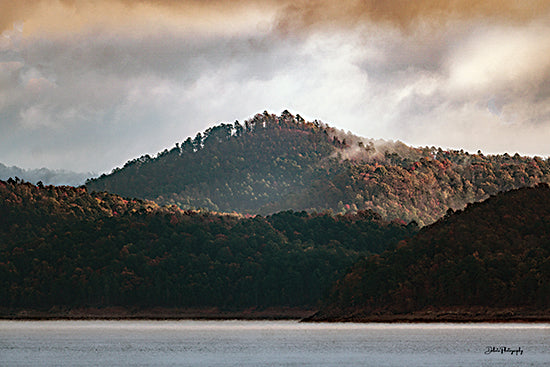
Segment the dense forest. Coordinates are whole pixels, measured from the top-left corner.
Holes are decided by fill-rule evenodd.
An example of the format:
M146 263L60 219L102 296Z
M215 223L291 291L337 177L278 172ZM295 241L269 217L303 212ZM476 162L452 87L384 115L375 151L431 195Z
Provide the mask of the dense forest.
M285 211L265 217L222 214L189 210L184 211L175 206L161 207L152 202L125 198L103 192L89 193L86 188L43 186L10 179L0 183L0 309L49 309L53 307L100 307L109 306L156 307L218 307L222 309L238 309L280 306L297 307L315 307L324 290L358 259L372 253L378 253L419 231L415 223L387 222L371 211L360 211L354 214L338 215Z
M152 200L162 205L173 204L183 209L197 209L265 215L286 210L317 212L331 210L335 213L352 213L363 210L373 210L387 220L402 219L408 222L414 220L421 225L430 224L443 216L449 207L456 210L500 192L550 181L550 160L537 157L473 154L461 151L449 151L434 147L412 148L398 142L377 141L358 137L335 129L317 121L307 122L301 117L285 111L279 116L264 112L243 123L219 124L154 157L144 156L126 163L124 167L115 169L112 173L88 181L87 186L90 190L110 192L125 196Z
M470 205L463 211L449 212L443 219L422 229L417 235L407 240L400 241L396 248L360 260L345 276L340 279L323 301L323 305L316 319L364 319L380 313L409 313L429 309L486 307L499 309L513 307L535 310L548 310L550 306L550 189L547 184L540 184L535 187L514 190L491 197L483 202Z
M429 308L462 307L528 307L547 310L550 305L550 193L550 160L536 157L473 154L430 147L412 148L401 143L369 140L330 127L318 121L309 122L286 111L280 116L262 113L243 123L220 124L153 157L143 156L80 187L54 186L11 179L0 184L0 310L122 306L146 308L156 307L213 308L232 310L274 307L315 308L323 299L318 319L352 318L379 312L408 313Z

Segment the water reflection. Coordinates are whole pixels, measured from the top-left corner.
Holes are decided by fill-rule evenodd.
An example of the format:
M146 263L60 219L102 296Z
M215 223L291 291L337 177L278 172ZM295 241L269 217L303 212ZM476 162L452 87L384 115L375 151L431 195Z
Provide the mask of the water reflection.
M294 321L142 321L0 321L0 366L74 366L114 365L119 366L263 366L431 366L450 365L473 366L547 366L550 360L550 324L401 324L301 323ZM514 355L497 353L485 354L488 346L520 348L524 354Z

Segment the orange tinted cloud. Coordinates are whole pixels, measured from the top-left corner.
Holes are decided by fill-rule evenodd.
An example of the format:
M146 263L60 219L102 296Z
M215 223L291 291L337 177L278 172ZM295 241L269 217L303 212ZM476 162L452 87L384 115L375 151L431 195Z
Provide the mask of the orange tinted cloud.
M403 28L408 28L417 24L424 24L439 25L454 20L460 20L493 19L506 22L525 22L550 11L550 0L527 0L523 1L515 0L361 0L339 1L323 0L314 2L305 0L290 1L281 15L280 24L282 29L291 28L323 26L327 24L332 24L338 26L353 26L360 23L370 21L388 23Z
M258 17L264 14L269 15L269 9L262 6L263 2L230 2L218 0L212 1L172 1L152 0L148 1L114 0L96 0L92 1L76 0L18 0L9 2L0 13L0 32L11 29L16 22L24 22L24 34L29 35L39 34L43 36L73 32L85 31L90 29L103 28L111 29L116 32L122 32L140 34L153 32L158 30L183 31L206 33L234 32L249 22L258 22Z
M83 27L100 25L116 27L139 26L153 26L155 21L166 22L168 26L176 26L185 23L203 24L206 31L210 27L216 27L229 19L233 25L237 22L255 21L250 18L277 13L277 24L280 31L292 32L329 24L343 27L371 21L388 23L404 28L420 23L440 24L452 20L489 18L507 22L525 22L550 11L550 1L546 0L350 0L343 1L331 0L310 1L306 0L196 0L179 1L169 0L100 0L96 1L70 0L27 0L5 1L0 16L0 31L11 29L14 22L25 21L25 32L64 31L77 31ZM225 24L227 32L232 30L230 24ZM251 8L256 13L248 13Z

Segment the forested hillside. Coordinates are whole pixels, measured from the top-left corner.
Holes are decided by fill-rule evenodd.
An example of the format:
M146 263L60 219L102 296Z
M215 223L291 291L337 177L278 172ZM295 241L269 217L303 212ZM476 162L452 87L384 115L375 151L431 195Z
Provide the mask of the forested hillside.
M500 194L481 203L470 205L463 211L448 214L444 219L424 228L413 238L401 241L396 248L364 259L355 264L352 270L339 280L325 299L321 311L313 318L318 320L337 319L360 320L386 313L412 313L425 310L452 309L468 310L474 307L494 309L516 308L530 310L548 311L550 307L550 189L545 183L533 188L525 188Z
M340 170L329 158L339 143L331 141L319 124L307 123L288 114L284 114L280 118L270 115L261 115L243 124L222 124L197 135L194 139L189 138L169 151L165 150L155 158L145 156L129 162L121 169L115 169L112 174L86 183L91 190L112 192L126 196L149 198L163 204L175 204L184 209L193 208L255 214L266 214L288 209L302 210L310 208L280 205L289 195L302 192L313 182L317 182L332 176L331 170ZM268 205L275 210L266 210Z
M280 117L265 112L244 123L224 124L213 127L154 157L144 156L129 162L122 168L115 169L112 173L86 182L90 190L111 192L130 197L149 199L161 204L174 204L183 209L203 208L211 210L265 215L285 210L320 212L331 209L335 214L371 209L386 219L416 220L421 225L429 224L442 217L448 208L461 209L468 203L482 200L499 192L550 181L550 163L548 159L503 155L489 156L458 151L448 151L433 147L412 148L400 143L369 140L339 131L317 121L308 122L285 111Z
M259 216L223 215L209 212L183 211L176 207L160 207L152 202L129 199L106 193L90 193L84 188L44 186L10 180L0 184L0 309L49 309L53 307L101 307L112 306L135 307L217 307L221 309L239 309L281 306L298 307L314 307L325 289L360 257L370 253L377 253L417 232L417 225L383 221L378 215L368 211L340 216L287 211L265 217Z

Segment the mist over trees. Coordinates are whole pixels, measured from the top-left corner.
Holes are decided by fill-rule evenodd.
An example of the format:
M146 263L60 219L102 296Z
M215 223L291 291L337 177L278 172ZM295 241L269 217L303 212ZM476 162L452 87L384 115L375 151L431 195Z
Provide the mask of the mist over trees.
M5 180L18 178L25 181L34 183L41 182L46 185L62 185L79 186L84 184L86 180L95 175L92 173L80 173L64 170L53 170L45 168L35 169L24 169L14 166L9 167L1 163L0 164L0 180Z
M330 210L334 213L351 213L363 210L372 210L388 220L401 219L407 222L414 220L423 225L431 223L442 217L449 208L456 210L500 192L550 181L550 163L548 159L515 155L487 155L445 150L433 147L413 148L399 142L388 142L363 138L334 129L318 121L308 122L285 111L279 116L264 112L243 123L222 124L212 127L153 157L146 155L128 162L108 175L87 181L86 186L92 190L113 192L125 196L145 198L161 204L174 204L183 209L203 208L210 210L264 215L290 209L298 211L318 212Z

